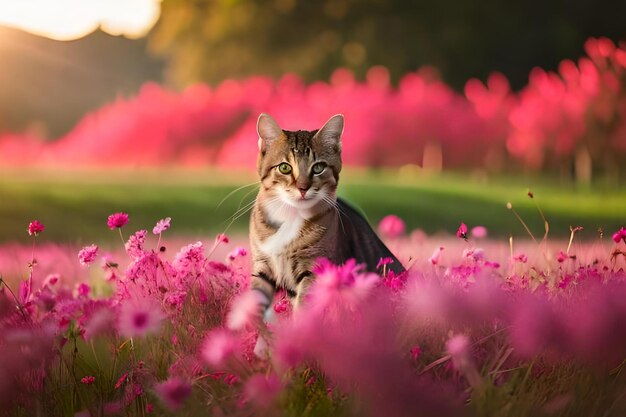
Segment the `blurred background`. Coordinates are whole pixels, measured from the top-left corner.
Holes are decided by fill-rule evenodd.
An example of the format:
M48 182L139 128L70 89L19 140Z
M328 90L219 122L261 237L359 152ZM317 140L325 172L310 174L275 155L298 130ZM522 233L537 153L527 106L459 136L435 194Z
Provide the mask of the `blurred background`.
M0 242L24 239L24 228L34 217L48 223L50 240L75 241L110 238L105 226L106 214L127 210L142 228L168 215L184 234L224 232L234 218L232 230L244 233L248 216L237 217L238 209L254 198L254 185L223 200L234 188L253 182L256 150L255 123L259 112L270 112L285 129L315 129L335 113L346 114L344 146L345 173L340 193L364 209L373 223L389 212L403 216L409 227L429 232L454 231L460 221L486 225L494 237L524 232L504 206L509 200L542 236L544 223L536 213L537 201L548 214L553 235L568 236L570 226L584 225L588 239L598 235L598 228L613 229L624 222L626 135L626 2L617 1L558 0L549 2L350 0L307 1L199 0L0 0ZM529 187L537 198L528 198Z

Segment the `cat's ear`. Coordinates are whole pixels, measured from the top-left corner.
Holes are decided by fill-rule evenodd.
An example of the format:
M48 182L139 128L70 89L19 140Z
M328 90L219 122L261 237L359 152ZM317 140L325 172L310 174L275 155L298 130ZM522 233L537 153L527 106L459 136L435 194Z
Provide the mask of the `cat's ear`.
M331 117L317 133L315 137L319 140L325 145L338 145L340 150L341 142L341 137L343 132L344 126L344 117L342 114L338 114Z
M257 123L257 131L259 139L258 144L259 149L262 149L278 138L283 135L283 131L274 119L269 115L265 113L260 113Z

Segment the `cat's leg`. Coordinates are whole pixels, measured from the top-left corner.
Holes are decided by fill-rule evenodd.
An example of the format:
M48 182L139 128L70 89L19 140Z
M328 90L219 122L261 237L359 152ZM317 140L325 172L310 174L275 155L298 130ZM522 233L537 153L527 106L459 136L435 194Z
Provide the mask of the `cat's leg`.
M272 314L273 309L270 306L272 302L276 288L276 282L272 277L271 272L267 269L259 269L258 271L252 274L251 290L257 292L261 295L260 300L260 312L263 316L263 322L268 323L272 321ZM266 339L269 333L263 324L261 324L260 332L254 348L254 352L257 357L264 358L268 358L268 342Z
M262 297L259 297L260 301L261 313L265 314L269 307L273 299L276 288L276 282L272 276L270 271L266 269L259 269L258 272L252 273L251 290L259 292Z
M296 280L296 292L295 299L293 303L294 310L300 309L302 305L305 300L308 290L314 279L314 275L309 271L307 270L297 275Z

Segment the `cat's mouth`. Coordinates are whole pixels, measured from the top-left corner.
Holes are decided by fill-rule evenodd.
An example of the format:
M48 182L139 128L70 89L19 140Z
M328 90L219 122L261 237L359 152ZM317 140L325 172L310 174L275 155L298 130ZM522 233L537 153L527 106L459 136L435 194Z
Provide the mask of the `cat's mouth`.
M283 202L295 208L300 209L310 209L320 202L321 199L319 193L314 193L310 192L303 195L299 194L295 195L286 190L282 193L281 198Z

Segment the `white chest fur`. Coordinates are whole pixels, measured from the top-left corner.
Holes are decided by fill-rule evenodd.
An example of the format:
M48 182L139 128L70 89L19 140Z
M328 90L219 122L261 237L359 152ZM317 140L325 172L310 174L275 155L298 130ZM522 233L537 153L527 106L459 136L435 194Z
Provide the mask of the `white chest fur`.
M301 229L305 221L305 214L293 207L277 202L279 203L269 204L263 208L268 219L272 223L280 225L276 232L265 240L259 245L259 250L268 257L278 286L285 286L291 281L292 267L286 252L286 248L295 240L299 238Z
M260 246L260 250L267 255L274 257L280 255L290 243L291 243L299 236L300 230L304 222L304 218L298 210L290 207L269 205L265 210L269 220L275 224L281 224L276 232L265 240Z

